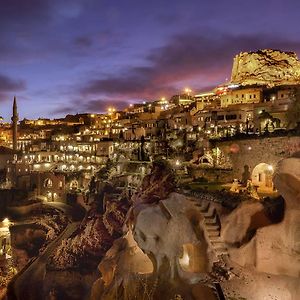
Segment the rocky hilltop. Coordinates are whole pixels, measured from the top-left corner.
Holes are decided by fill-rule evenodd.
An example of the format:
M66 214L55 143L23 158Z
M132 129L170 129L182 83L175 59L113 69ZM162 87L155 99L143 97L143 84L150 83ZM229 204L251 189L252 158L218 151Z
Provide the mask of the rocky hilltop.
M232 69L231 82L233 83L245 85L252 85L254 84L272 86L286 84L300 84L300 62L295 52L285 52L278 50L265 49L254 52L243 52L235 56Z

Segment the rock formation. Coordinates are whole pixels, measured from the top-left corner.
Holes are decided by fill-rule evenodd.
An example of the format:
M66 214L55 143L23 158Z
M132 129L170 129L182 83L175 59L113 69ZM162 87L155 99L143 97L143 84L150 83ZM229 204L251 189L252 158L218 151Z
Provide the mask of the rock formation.
M265 273L281 286L278 291L272 290L273 296L275 295L284 300L298 299L300 291L300 156L299 153L290 158L284 159L279 162L275 170L273 180L276 187L285 200L285 206L279 197L275 206L281 210L285 207L283 216L279 216L272 208L268 207L274 200L268 199L266 203L256 202L244 202L229 215L225 219L222 224L223 228L222 233L223 240L227 242L230 259L234 262L244 267L244 274L252 270L252 276L263 279ZM267 289L264 287L261 292L257 291L248 299L256 299L258 294L263 298L263 294Z
M100 299L104 300L115 299L131 300L136 299L212 299L216 299L215 290L209 278L209 274L212 270L215 257L206 235L204 225L204 219L199 208L186 196L173 192L165 199L155 204L149 204L143 207L137 215L132 228L127 231L122 238L115 241L113 245L99 265L101 276L94 284L91 295L92 300Z
M219 260L216 253L222 248L214 249L209 238L210 234L205 226L209 227L213 236L210 237L217 243L221 241L214 235L219 232L216 225L217 219L214 209L210 210L210 205L206 203L203 207L194 199L175 192L175 179L172 172L165 161L160 161L153 164L152 172L144 178L140 188L132 197L132 206L128 214L124 236L116 240L99 265L101 276L94 284L91 295L92 300L100 299L104 300L117 299L129 300L138 299L216 299L216 293L210 273L213 272L215 262Z
M66 240L63 240L61 244L53 255L49 263L49 267L52 269L63 270L67 268L74 268L79 266L83 267L91 262L96 258L100 258L104 256L107 250L111 247L114 240L122 235L122 227L124 222L128 207L126 202L113 202L108 203L104 214L100 213L98 210L97 204L88 212L85 218L82 222L77 232L73 236Z
M122 207L121 203L113 201L107 204L105 213L99 213L95 207L86 216L73 240L64 251L57 251L52 263L56 268L77 267L78 263L92 259L94 263L100 261L98 268L100 275L94 283L90 295L90 300L109 300L118 299L122 300L185 299L191 300L204 299L220 299L216 294L222 289L228 299L246 299L250 300L267 299L296 300L300 292L299 275L300 267L299 263L300 177L300 155L280 161L275 171L274 182L281 195L285 198L285 215L276 213L283 210L284 204L281 197L276 200L268 199L260 202L255 199L243 201L229 213L214 196L208 197L208 193L199 194L196 198L178 193L173 172L164 161L155 162L150 174L144 177L140 187L131 198L131 207L125 216L128 207ZM78 253L73 253L76 261L66 259L59 253L71 253L75 249ZM230 202L230 193L226 194ZM71 243L77 243L74 248ZM53 278L48 276L48 282Z
M265 49L254 52L245 52L235 56L233 66L231 79L231 83L246 85L266 85L268 86L286 84L300 84L300 62L297 56L294 52L285 52L278 50Z
M199 212L194 208L192 203L187 200L185 196L175 193L171 193L167 199L160 201L159 205L147 207L140 212L136 220L133 234L140 248L151 258L154 268L154 272L160 273L162 269L169 271L171 279L177 276L184 277L184 272L182 265L189 266L189 257L186 252L184 257L184 247L193 252L193 257L198 257L197 261L193 263L193 272L201 272L205 273L210 271L212 263L209 258L207 241L206 243L202 226L203 218Z

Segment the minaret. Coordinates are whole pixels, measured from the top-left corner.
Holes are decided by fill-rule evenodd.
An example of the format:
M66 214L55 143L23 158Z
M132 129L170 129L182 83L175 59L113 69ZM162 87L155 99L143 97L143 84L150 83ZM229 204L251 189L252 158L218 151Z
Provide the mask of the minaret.
M13 150L17 151L17 126L19 118L18 115L17 108L16 97L14 97L13 106L13 115L11 119L12 121L13 139Z

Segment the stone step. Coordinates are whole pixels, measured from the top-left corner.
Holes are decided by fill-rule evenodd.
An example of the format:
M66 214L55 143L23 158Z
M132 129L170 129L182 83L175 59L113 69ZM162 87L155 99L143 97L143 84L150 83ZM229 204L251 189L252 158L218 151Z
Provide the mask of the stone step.
M210 219L216 218L217 214L216 209L212 208L214 209L208 210L208 211L203 213L204 217Z
M206 205L204 202L200 209L201 212L203 213L207 213L208 212L210 207L210 203L206 203Z
M225 250L220 250L216 251L216 256L218 257L225 256L229 256L227 249L223 249Z
M213 218L211 219L209 218L205 218L205 224L210 225L218 225L217 220L217 218Z
M214 244L214 249L217 250L222 249L226 249L227 251L227 248L225 244L224 243L223 241L222 243L218 243Z
M217 224L207 224L205 227L207 231L217 231L215 230L219 231L220 230L220 226Z
M203 216L208 219L215 219L216 217L216 213L209 211L204 213L203 212Z
M225 247L223 246L219 248L215 248L215 247L213 248L217 256L224 255L228 255L228 249Z
M209 236L210 241L213 242L223 242L224 243L223 239L218 235L216 236Z
M211 242L212 248L216 251L220 250L218 249L224 250L222 249L226 249L227 252L227 248L226 245L222 242Z
M208 232L208 236L211 240L211 238L220 237L220 231L218 230L214 230L216 231L210 231Z

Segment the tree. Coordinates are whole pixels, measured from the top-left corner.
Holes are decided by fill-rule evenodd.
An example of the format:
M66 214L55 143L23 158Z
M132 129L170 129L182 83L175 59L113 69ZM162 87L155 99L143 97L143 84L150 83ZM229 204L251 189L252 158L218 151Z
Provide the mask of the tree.
M145 146L145 138L142 134L141 140L140 151L140 160L142 161L146 161L146 157Z
M300 88L296 88L292 94L292 99L287 111L287 127L290 128L300 127Z

